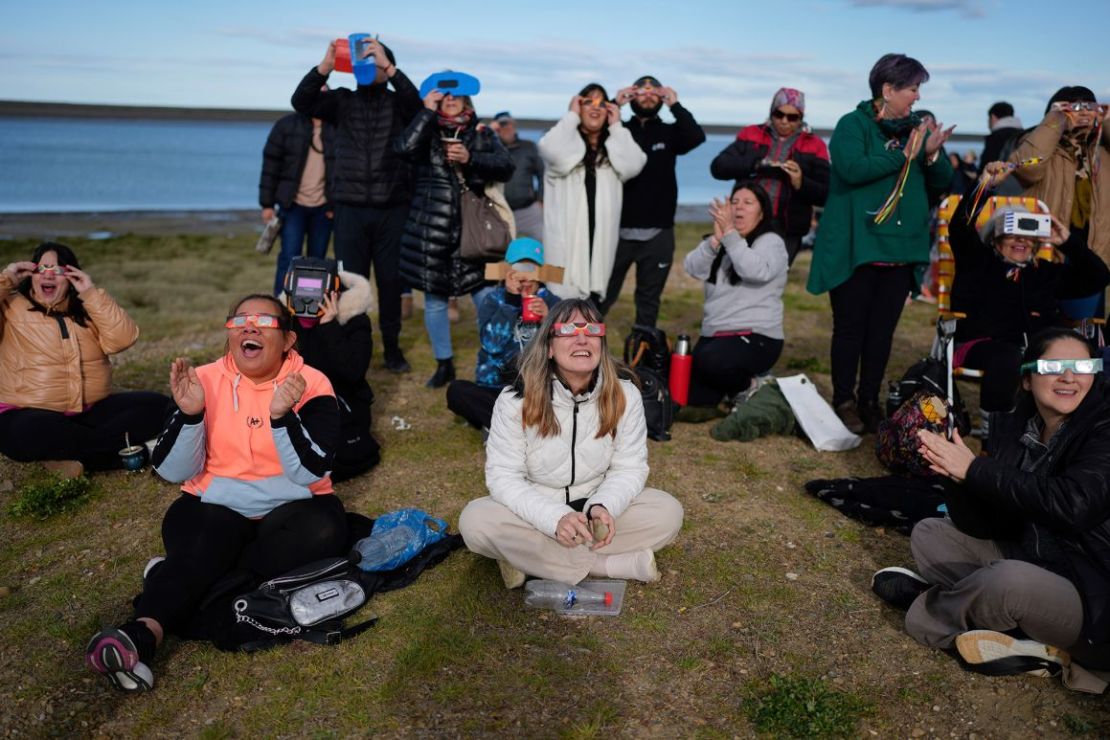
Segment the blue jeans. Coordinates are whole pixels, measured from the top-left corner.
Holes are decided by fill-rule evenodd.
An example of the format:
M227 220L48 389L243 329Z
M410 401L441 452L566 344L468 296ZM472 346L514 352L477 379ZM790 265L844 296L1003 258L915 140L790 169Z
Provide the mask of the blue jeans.
M327 216L328 206L308 207L294 204L288 209L281 209L282 226L280 236L281 248L277 258L277 266L274 284L274 296L281 296L285 276L294 258L301 256L306 234L308 238L308 257L325 258L333 224Z
M453 352L449 321L447 316L448 296L425 293L424 300L424 324L433 349L434 357L438 360L445 360L453 357ZM495 289L495 285L487 285L470 295L477 309L487 296Z

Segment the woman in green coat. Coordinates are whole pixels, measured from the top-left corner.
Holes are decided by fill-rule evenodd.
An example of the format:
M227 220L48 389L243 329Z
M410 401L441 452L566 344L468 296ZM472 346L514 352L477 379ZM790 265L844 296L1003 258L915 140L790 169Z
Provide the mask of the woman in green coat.
M931 121L922 123L911 108L920 97L919 87L930 78L925 68L916 60L901 54L886 54L872 67L869 80L872 96L839 120L830 142L831 176L828 198L820 224L807 288L813 295L829 291L833 317L831 356L834 409L851 432L874 431L880 417L878 397L890 352L893 335L910 288L914 264L928 262L930 245L928 191L946 189L952 177L952 167L940 149L953 131ZM896 195L904 175L900 198Z

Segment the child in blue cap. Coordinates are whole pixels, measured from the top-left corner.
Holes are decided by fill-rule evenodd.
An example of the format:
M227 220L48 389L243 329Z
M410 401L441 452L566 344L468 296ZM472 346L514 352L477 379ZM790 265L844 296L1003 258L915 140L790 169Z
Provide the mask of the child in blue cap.
M488 430L495 401L504 386L511 384L516 374L516 358L533 336L548 310L558 299L543 286L540 268L544 266L543 245L533 238L520 237L512 241L507 248L505 262L491 267L504 273L502 281L483 301L479 307L480 344L474 382L463 380L451 381L446 394L448 408L479 429Z

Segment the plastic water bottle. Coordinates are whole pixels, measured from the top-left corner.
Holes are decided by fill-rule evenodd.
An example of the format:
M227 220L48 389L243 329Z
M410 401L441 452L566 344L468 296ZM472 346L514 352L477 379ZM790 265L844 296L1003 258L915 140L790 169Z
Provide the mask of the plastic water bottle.
M525 583L525 604L530 607L537 608L546 608L561 611L568 610L576 604L590 604L610 606L613 600L612 592L600 592L577 586L550 580L532 580Z
M359 568L365 571L391 570L401 564L392 562L397 556L404 552L409 545L416 537L416 533L411 527L400 525L381 532L372 531L371 535L358 541L355 546L362 557L358 564Z

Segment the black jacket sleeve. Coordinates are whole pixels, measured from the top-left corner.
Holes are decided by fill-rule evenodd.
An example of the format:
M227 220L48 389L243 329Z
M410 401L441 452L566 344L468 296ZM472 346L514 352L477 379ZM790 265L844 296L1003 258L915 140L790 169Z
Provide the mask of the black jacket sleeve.
M292 96L291 103L295 111L333 123L337 123L341 96L350 92L344 89L337 90L321 91L322 86L327 82L327 76L320 74L314 65L299 83Z
M672 149L676 155L684 155L706 141L706 135L703 129L696 121L693 115L677 101L669 108L675 119L675 124L673 130Z
M420 97L418 90L404 73L397 69L394 75L389 80L396 94L395 104L399 107L402 121L410 121L420 110L424 109L423 102Z
M797 160L802 172L802 184L795 196L810 206L820 207L824 205L828 194L830 175L830 164L828 160L812 154Z
M1072 231L1069 238L1057 248L1068 260L1063 269L1060 281L1056 289L1056 297L1063 299L1085 297L1102 291L1110 282L1110 270L1102 259L1091 250L1079 232Z
M264 208L273 208L276 203L276 194L282 166L283 156L286 146L287 133L283 118L275 123L267 139L263 152L263 160L259 186L259 205Z
M958 277L961 269L965 270L977 268L988 258L992 258L991 249L979 238L974 219L969 223L968 215L970 210L972 199L970 195L961 198L960 202L950 218L949 225L949 240L956 263L956 273Z
M291 411L276 419L271 418L271 428L286 477L301 485L308 485L322 478L332 469L335 452L341 440L339 408L335 396L322 395L311 399L296 412ZM293 449L291 455L287 445Z
M515 166L511 156L498 137L491 129L483 127L476 132L475 145L470 153L470 159L464 170L469 178L472 174L484 182L507 182L512 176Z
M310 330L314 333L313 352L310 364L325 374L333 384L350 384L365 379L371 361L372 349L372 330L369 317L363 315L354 317L342 326L336 321L321 324Z
M713 177L719 180L739 180L747 178L754 172L764 153L762 149L750 142L737 140L732 143L716 156L711 164L710 170Z
M436 113L422 106L403 131L393 141L393 150L411 161L417 161L427 156L430 139L436 127Z

